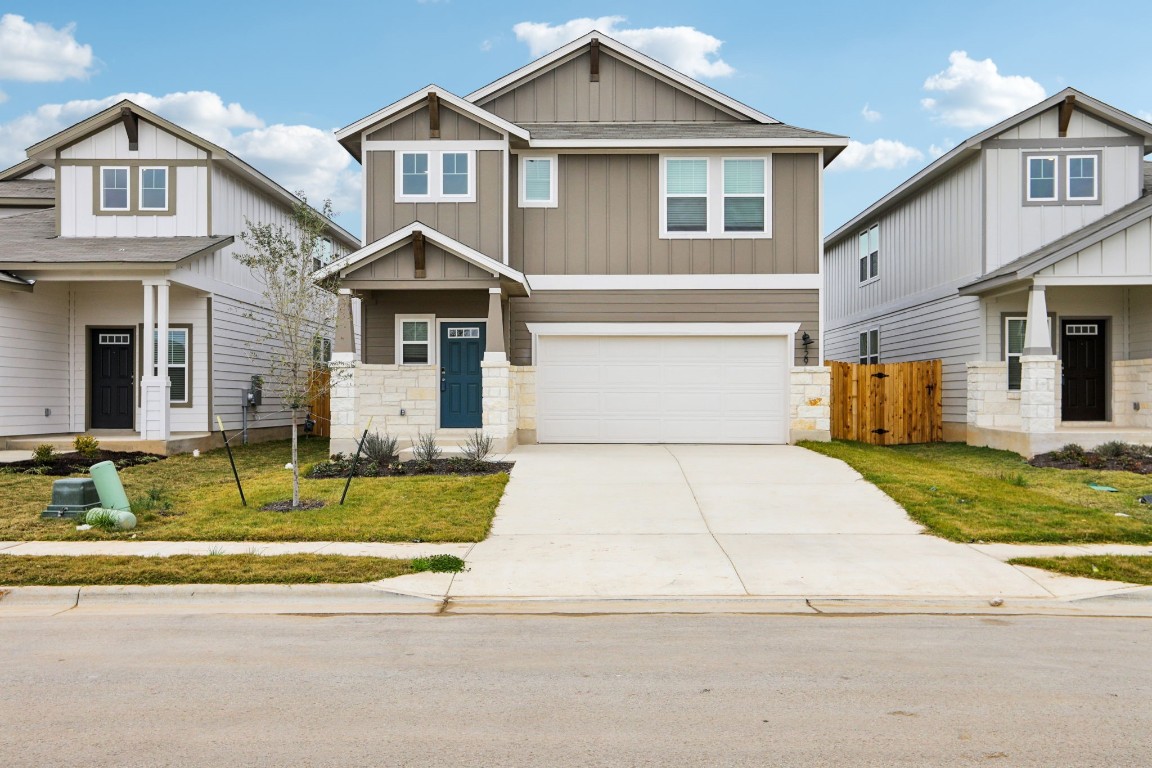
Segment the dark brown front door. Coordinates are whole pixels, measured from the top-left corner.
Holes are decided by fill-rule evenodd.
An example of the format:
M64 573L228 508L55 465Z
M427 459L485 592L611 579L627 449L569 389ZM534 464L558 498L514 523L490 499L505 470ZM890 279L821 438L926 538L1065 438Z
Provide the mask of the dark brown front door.
M1068 320L1061 320L1063 377L1062 400L1062 420L1067 421L1102 421L1106 419L1106 320Z
M90 426L94 429L132 429L134 405L134 356L133 331L129 329L91 329L90 334L91 407Z

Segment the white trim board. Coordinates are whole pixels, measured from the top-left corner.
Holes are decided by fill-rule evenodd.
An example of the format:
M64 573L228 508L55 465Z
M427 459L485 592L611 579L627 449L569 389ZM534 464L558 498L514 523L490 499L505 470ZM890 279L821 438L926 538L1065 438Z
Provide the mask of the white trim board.
M757 138L657 139L552 139L529 140L531 148L548 149L653 148L663 148L672 149L700 147L729 148L761 148L794 147L821 149L832 147L847 147L848 139L837 137L815 138L780 138L758 137Z
M794 336L800 329L800 323L658 323L641 323L528 323L527 328L534 336L551 335L578 336Z
M534 291L594 290L818 290L822 288L820 275L811 273L799 274L787 274L655 275L526 275L527 280Z

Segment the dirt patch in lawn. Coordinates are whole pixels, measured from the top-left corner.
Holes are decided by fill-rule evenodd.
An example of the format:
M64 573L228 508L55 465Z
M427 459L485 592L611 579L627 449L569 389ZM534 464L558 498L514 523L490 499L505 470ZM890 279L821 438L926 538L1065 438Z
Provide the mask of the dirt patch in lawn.
M44 461L37 461L33 459L6 463L0 463L0 470L5 470L11 473L53 476L61 477L78 474L87 474L92 465L105 461L111 461L120 469L166 460L166 456L142 452L122 452L99 450L94 455L84 456L74 452L56 454Z
M1152 473L1152 446L1137 445L1111 441L1090 451L1074 444L1069 444L1058 450L1034 456L1029 462L1032 466L1070 470L1092 469L1114 471L1124 471L1147 475Z
M262 510L270 511L285 512L320 509L326 506L326 502L318 499L301 499L298 505L294 506L291 500L286 500L269 503L261 507Z
M479 476L510 472L515 462L503 462L476 460L459 457L452 457L425 461L414 460L380 463L362 460L355 465L355 477L389 477L433 475ZM329 461L320 463L312 468L307 477L317 479L347 477L352 469L352 459L338 454Z

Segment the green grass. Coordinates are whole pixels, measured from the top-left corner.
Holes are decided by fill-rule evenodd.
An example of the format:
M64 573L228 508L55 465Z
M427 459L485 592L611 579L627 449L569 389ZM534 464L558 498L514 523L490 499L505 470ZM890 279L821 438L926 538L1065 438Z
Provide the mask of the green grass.
M803 447L846 462L905 508L911 517L937 535L958 542L1069 543L1104 542L1145 544L1152 542L1152 510L1135 502L1138 496L1152 492L1152 477L1123 472L1034 468L1014 453L951 443L882 447L842 441L828 443L804 442ZM1086 483L1096 482L1117 488L1118 494L1091 490Z
M1012 564L1030 566L1068 575L1115 581L1152 585L1152 556L1132 556L1105 555L1099 556L1060 557L1054 558L1019 558L1008 561Z
M40 556L0 555L0 586L158 585L165 584L288 584L311 583L362 583L413 573L410 561L369 557L307 554L263 556L245 553L241 555L176 555L168 557L108 556Z
M50 500L53 477L0 473L0 540L105 540L134 538L138 540L276 541L310 540L357 541L479 541L486 537L508 478L506 474L471 477L435 476L354 479L345 505L338 504L345 480L301 480L301 497L323 499L329 504L321 509L293 512L260 511L261 505L291 498L291 472L283 467L290 457L290 444L285 441L233 448L249 506L241 506L226 454L222 448L194 458L186 454L120 471L121 479L139 517L138 528L128 533L78 532L74 521L42 520L38 517ZM300 442L300 462L303 469L327 458L327 440L310 438ZM163 488L171 509L145 509L140 503L152 488Z

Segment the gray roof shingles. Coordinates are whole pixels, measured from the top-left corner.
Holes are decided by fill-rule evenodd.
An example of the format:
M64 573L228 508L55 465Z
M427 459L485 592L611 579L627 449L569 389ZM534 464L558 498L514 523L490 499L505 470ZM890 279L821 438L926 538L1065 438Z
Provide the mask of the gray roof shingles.
M4 198L31 198L53 200L55 196L55 182L51 180L17 179L8 181L0 181L0 201Z
M530 132L533 140L635 140L654 139L658 140L697 139L744 139L755 138L778 139L812 138L819 139L838 139L844 137L782 124L765 124L744 122L690 123L666 123L525 123L519 124Z
M77 264L112 263L173 264L195 254L225 246L233 241L232 236L187 237L83 238L57 237L55 230L55 210L50 209L31 212L0 219L0 264Z

